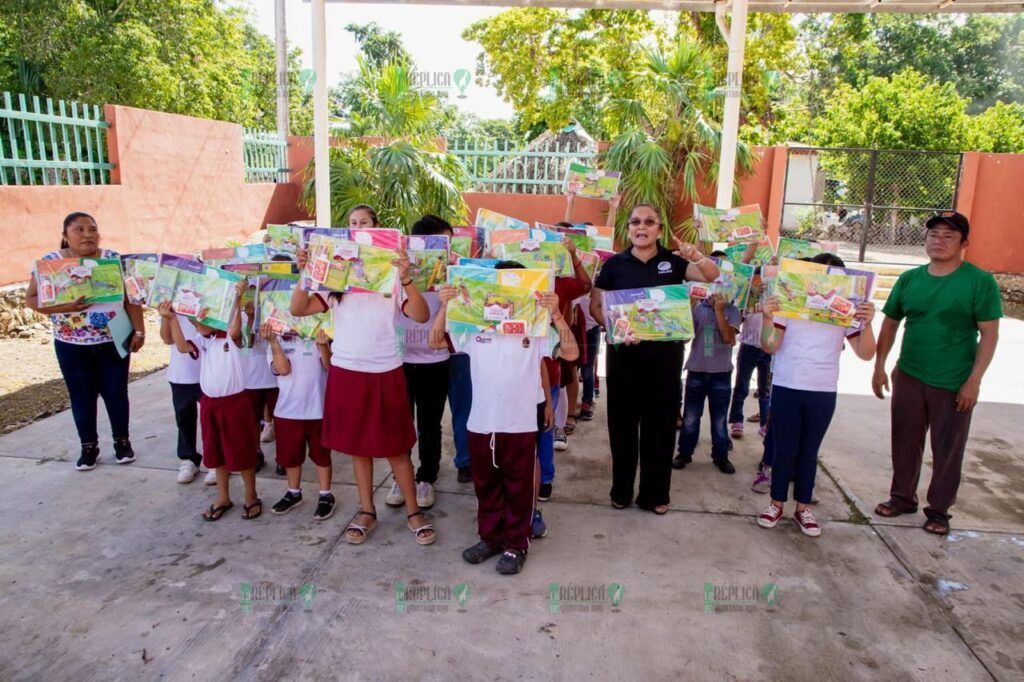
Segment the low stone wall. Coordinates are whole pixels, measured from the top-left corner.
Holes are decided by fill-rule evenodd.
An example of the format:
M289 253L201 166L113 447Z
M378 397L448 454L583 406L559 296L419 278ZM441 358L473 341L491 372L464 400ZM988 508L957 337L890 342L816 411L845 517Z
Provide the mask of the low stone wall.
M24 300L27 283L21 283L0 288L0 339L17 338L28 338L40 332L45 332L50 328L46 317L38 314L24 306Z

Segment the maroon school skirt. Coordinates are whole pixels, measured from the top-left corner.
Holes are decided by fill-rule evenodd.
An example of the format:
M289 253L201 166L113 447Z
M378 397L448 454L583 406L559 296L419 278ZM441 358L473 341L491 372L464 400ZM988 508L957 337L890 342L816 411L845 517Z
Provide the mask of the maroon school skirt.
M331 365L327 381L321 441L324 446L338 452L352 456L381 458L392 457L408 453L416 442L416 438L403 367L381 373L373 373L354 371Z

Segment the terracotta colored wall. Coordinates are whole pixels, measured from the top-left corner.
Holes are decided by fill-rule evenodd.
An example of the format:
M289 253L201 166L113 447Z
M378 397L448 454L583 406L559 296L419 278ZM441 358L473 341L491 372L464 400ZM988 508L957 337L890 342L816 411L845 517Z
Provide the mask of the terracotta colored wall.
M108 146L110 159L116 166L111 178L113 184L102 186L0 186L0 240L7 245L7 257L0 261L0 284L26 280L33 261L59 245L62 219L68 212L80 210L96 216L105 245L120 251L184 251L223 244L225 239L244 237L268 222L281 222L308 217L296 208L299 184L248 184L244 182L242 128L238 125L118 106L106 106L104 115L110 124Z
M957 209L969 218L972 228L966 256L972 263L989 271L1019 273L1024 272L1024 154L995 154L968 152L965 156Z

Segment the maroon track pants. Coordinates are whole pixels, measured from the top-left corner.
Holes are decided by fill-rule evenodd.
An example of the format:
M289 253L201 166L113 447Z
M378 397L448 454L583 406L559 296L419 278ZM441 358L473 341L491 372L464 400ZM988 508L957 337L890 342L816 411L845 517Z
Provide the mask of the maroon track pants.
M502 550L513 549L525 551L529 548L534 501L534 483L537 432L483 434L468 432L468 443L472 476L478 503L478 529L480 538L492 548Z

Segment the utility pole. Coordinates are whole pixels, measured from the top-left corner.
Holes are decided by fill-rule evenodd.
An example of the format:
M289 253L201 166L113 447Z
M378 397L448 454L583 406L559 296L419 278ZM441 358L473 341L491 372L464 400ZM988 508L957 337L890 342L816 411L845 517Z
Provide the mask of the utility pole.
M288 52L286 22L286 0L275 0L275 36L276 58L276 110L277 132L284 139L290 134L289 113L288 70Z

